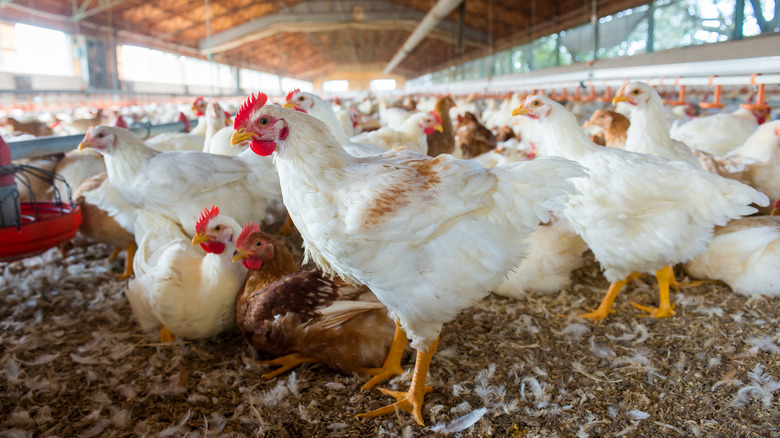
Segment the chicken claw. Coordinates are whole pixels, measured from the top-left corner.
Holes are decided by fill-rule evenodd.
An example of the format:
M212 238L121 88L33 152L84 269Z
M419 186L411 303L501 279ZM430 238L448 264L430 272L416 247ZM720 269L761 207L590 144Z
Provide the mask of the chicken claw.
M401 361L405 345L407 341L407 336L400 324L400 321L396 321L396 328L392 342L386 358L382 367L378 368L365 368L360 371L373 376L368 382L364 384L361 390L368 390L372 388L377 384L393 376L403 374L404 370L401 366Z
M134 274L133 267L133 258L137 247L135 243L131 243L126 249L125 269L123 273L116 276L117 279L121 280L125 280L129 278Z
M427 351L423 352L418 350L415 368L410 388L408 392L393 391L388 389L380 388L381 392L396 398L397 402L381 408L361 414L356 415L359 418L370 418L389 414L394 412L398 409L403 410L412 414L415 420L420 426L424 426L424 422L422 414L422 408L425 395L433 390L432 386L425 386L425 382L431 360L438 344L438 338L434 343L430 345Z
M667 266L656 272L656 277L658 281L659 289L659 308L654 308L633 303L632 304L639 309L649 313L646 315L642 316L652 316L657 318L668 317L675 315L675 305L670 304L669 291L670 284L677 281L674 280L674 275L671 266Z
M261 376L265 379L271 379L280 375L299 365L307 363L318 363L315 359L303 356L298 353L293 353L270 360L259 362L262 364L268 366L279 366L281 367Z
M676 305L661 306L657 308L641 305L637 303L630 303L635 307L648 313L649 314L644 315L640 315L640 317L651 317L659 318L668 317L676 315L675 309Z
M174 334L172 333L163 325L160 329L160 341L162 344L166 344L175 342L176 338Z
M604 319L610 314L615 312L611 307L615 299L622 288L628 281L633 280L634 274L631 274L626 281L618 281L611 284L606 295L605 296L597 309L591 312L579 315L579 317L592 320L593 322L597 323Z

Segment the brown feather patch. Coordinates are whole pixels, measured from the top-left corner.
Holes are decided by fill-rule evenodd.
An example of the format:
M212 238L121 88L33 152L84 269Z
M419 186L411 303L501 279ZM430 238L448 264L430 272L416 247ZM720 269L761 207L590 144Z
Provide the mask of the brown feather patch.
M384 221L385 217L403 207L409 204L409 196L413 191L422 190L429 190L441 183L441 178L435 167L444 159L439 157L433 159L415 160L407 163L407 167L396 169L402 175L392 183L379 188L372 206L365 211L363 218L364 225L376 225Z

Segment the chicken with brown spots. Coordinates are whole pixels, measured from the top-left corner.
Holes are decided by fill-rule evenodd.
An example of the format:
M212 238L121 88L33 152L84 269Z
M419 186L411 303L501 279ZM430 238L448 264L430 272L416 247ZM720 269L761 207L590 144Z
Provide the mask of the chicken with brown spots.
M300 270L287 248L274 237L260 230L259 226L249 223L237 239L233 261L240 260L249 271L244 284L236 299L236 323L246 341L257 350L280 357L262 363L280 367L262 376L268 379L275 377L303 363L320 363L340 372L374 374L370 369L382 365L392 341L395 327L385 308L367 287L351 285L335 277L326 276L320 269Z
M601 109L594 112L592 116L582 127L597 126L601 128L605 142L605 146L616 148L624 148L627 136L627 132L630 122L627 117L614 111Z
M450 109L457 105L451 96L448 95L437 100L434 109L441 119L442 131L440 132L436 131L428 135L427 139L428 145L428 156L435 157L441 154L452 154L455 149L455 133L450 114Z
M497 143L496 136L487 128L481 124L473 113L467 112L463 115L458 117L458 127L456 133L456 153L460 153L460 157L466 159L471 159L496 148Z

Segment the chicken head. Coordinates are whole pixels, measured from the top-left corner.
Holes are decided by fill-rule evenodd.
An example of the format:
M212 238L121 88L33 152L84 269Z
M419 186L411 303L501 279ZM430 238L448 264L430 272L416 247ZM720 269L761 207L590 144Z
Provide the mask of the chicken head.
M525 115L533 119L537 119L547 117L552 110L551 99L540 95L532 95L527 97L523 103L512 111L512 116Z
M286 102L283 106L287 108L295 109L302 112L307 113L311 111L315 103L313 99L312 99L299 89L297 89L290 92L286 97Z
M90 127L85 135L85 137L78 146L78 150L90 149L100 153L110 152L116 143L117 138L112 130L117 128L115 128L102 125L95 127Z
M641 82L631 82L623 85L623 86L617 93L612 102L614 104L621 102L626 102L633 106L644 105L648 103L652 96L657 95L657 92L648 85Z
M191 110L195 112L195 115L199 117L204 115L207 108L207 103L204 99L203 97L197 97L193 104L191 108Z
M196 233L192 240L192 246L199 244L206 252L216 254L221 254L225 249L227 243L233 241L234 235L237 230L232 226L231 221L227 218L219 216L219 208L212 204L211 209L205 208L198 220L195 227Z
M231 144L235 145L248 140L250 141L250 147L257 155L267 156L274 152L278 141L285 140L289 132L286 121L267 113L257 114L263 107L267 101L267 97L263 92L256 97L252 95L241 106L234 120L234 129L236 130L231 137Z
M418 123L423 130L426 135L431 135L434 131L443 132L443 127L441 117L435 111L431 111L422 118L421 118Z
M266 234L261 231L260 226L251 222L243 228L236 242L236 249L233 256L233 262L240 260L247 269L254 270L260 269L264 263L274 258L275 253L275 249L273 244L269 242Z

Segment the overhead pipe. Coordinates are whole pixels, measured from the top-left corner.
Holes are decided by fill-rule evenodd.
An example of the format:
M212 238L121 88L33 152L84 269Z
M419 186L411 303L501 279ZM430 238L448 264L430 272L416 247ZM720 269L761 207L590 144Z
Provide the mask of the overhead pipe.
M385 68L382 74L387 74L393 71L401 62L422 40L431 30L437 26L439 22L452 12L463 0L439 0L431 9L412 33L400 49Z
M58 136L51 136L41 137L30 140L14 142L10 143L11 155L12 160L42 156L70 151L77 148L78 145L84 137L84 134L74 134L76 135ZM165 132L176 131L184 131L187 125L182 121L155 125L148 123L133 123L128 129L142 139ZM196 125L198 120L190 120L191 127Z

